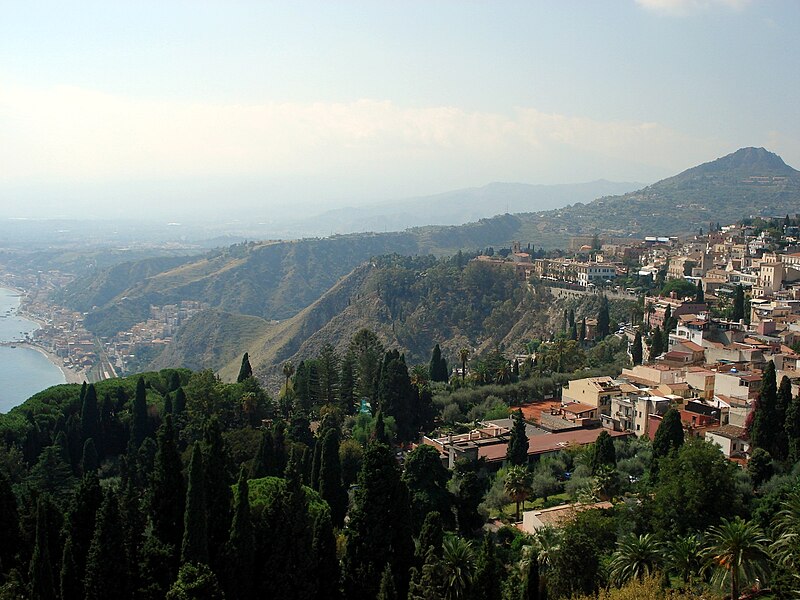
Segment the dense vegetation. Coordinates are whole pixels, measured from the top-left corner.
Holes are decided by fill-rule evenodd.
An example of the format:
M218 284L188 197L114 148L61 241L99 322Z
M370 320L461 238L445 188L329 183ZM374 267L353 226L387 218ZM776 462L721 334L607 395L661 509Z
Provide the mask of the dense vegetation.
M465 420L508 415L513 405L550 394L569 377L583 376L590 356L607 372L618 368L624 348L614 335L593 346L562 338L542 343L540 360L515 363L498 353L450 358L469 367L441 383L442 352L434 346L429 361L409 367L403 354L384 348L373 332L363 330L353 337L343 357L327 346L316 359L285 367L283 391L275 401L255 382L247 355L242 358L237 383L224 384L209 371L169 370L82 386L64 385L48 389L0 418L0 531L0 598L261 598L501 598L510 600L590 594L610 586L609 595L647 591L652 598L668 597L663 585L690 597L745 589L758 579L777 598L793 598L800 552L795 542L800 526L800 473L791 456L800 435L787 425L785 438L766 435L775 419L794 425L800 401L765 375L766 394L753 425L756 448L750 467L743 471L707 442L685 439L675 412L668 413L652 445L647 439L616 440L603 433L592 448L569 448L529 466L525 458L526 441L520 420L515 424L506 467L492 474L481 461L459 463L448 473L434 448L425 445L397 454L400 443L416 439L420 430L467 427ZM561 530L545 529L530 537L509 526L485 538L480 527L492 514L508 522L524 505L545 506L568 499L584 501L615 499L614 508L581 512ZM559 371L565 360L546 357L571 345L577 371Z

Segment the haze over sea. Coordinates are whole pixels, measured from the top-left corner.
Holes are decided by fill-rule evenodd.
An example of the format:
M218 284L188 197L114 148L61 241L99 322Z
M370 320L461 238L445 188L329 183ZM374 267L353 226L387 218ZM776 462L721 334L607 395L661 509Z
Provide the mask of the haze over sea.
M38 351L29 347L17 346L0 346L0 413L4 413L23 402L32 395L50 386L65 383L65 377L61 370ZM20 297L16 291L0 287L0 342L13 342L23 340L26 333L31 333L39 328L37 324L16 314L20 303Z

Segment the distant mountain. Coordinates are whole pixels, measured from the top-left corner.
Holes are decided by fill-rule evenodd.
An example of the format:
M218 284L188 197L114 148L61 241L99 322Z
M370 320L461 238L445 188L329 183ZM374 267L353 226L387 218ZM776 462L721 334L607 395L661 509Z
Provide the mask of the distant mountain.
M98 335L112 335L145 318L151 306L190 300L206 301L214 309L268 320L289 318L311 305L354 268L373 257L394 253L402 255L452 255L455 251L508 246L513 239L545 248L564 247L572 234L597 234L613 236L674 235L694 232L712 222L731 223L748 216L771 216L797 212L800 207L800 173L763 148L746 148L631 193L600 198L587 204L577 203L556 210L501 215L458 226L426 226L395 233L366 233L277 242L243 243L192 257L177 257L123 264L77 280L58 297L64 304L89 313L84 324Z
M542 185L495 182L482 187L462 189L434 195L395 200L357 207L346 207L328 211L320 215L296 221L285 225L286 229L296 231L302 235L329 235L334 233L343 234L370 231L401 231L409 228L432 225L459 225L476 221L502 213L519 213L555 209L577 202L587 202L599 197L624 193L641 188L643 184L637 183L598 180L593 182L574 184Z

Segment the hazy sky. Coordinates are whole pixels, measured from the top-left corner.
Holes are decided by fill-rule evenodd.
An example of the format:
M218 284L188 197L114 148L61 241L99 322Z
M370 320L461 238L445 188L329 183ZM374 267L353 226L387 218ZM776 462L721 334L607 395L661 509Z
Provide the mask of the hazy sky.
M765 146L800 168L800 2L763 0L453 1L202 2L198 1L7 2L0 3L0 215L162 216L257 209L264 214L288 204L315 208L433 193L497 181L561 183L606 179L650 182L746 146Z

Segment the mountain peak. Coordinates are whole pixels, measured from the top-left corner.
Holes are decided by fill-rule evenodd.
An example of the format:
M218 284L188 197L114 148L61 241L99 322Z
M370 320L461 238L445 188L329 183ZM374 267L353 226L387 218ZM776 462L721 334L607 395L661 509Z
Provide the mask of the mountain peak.
M728 171L748 171L754 174L767 173L776 173L786 174L796 172L793 168L787 165L780 156L761 147L745 147L727 155L689 170L691 172L701 172L706 173Z

